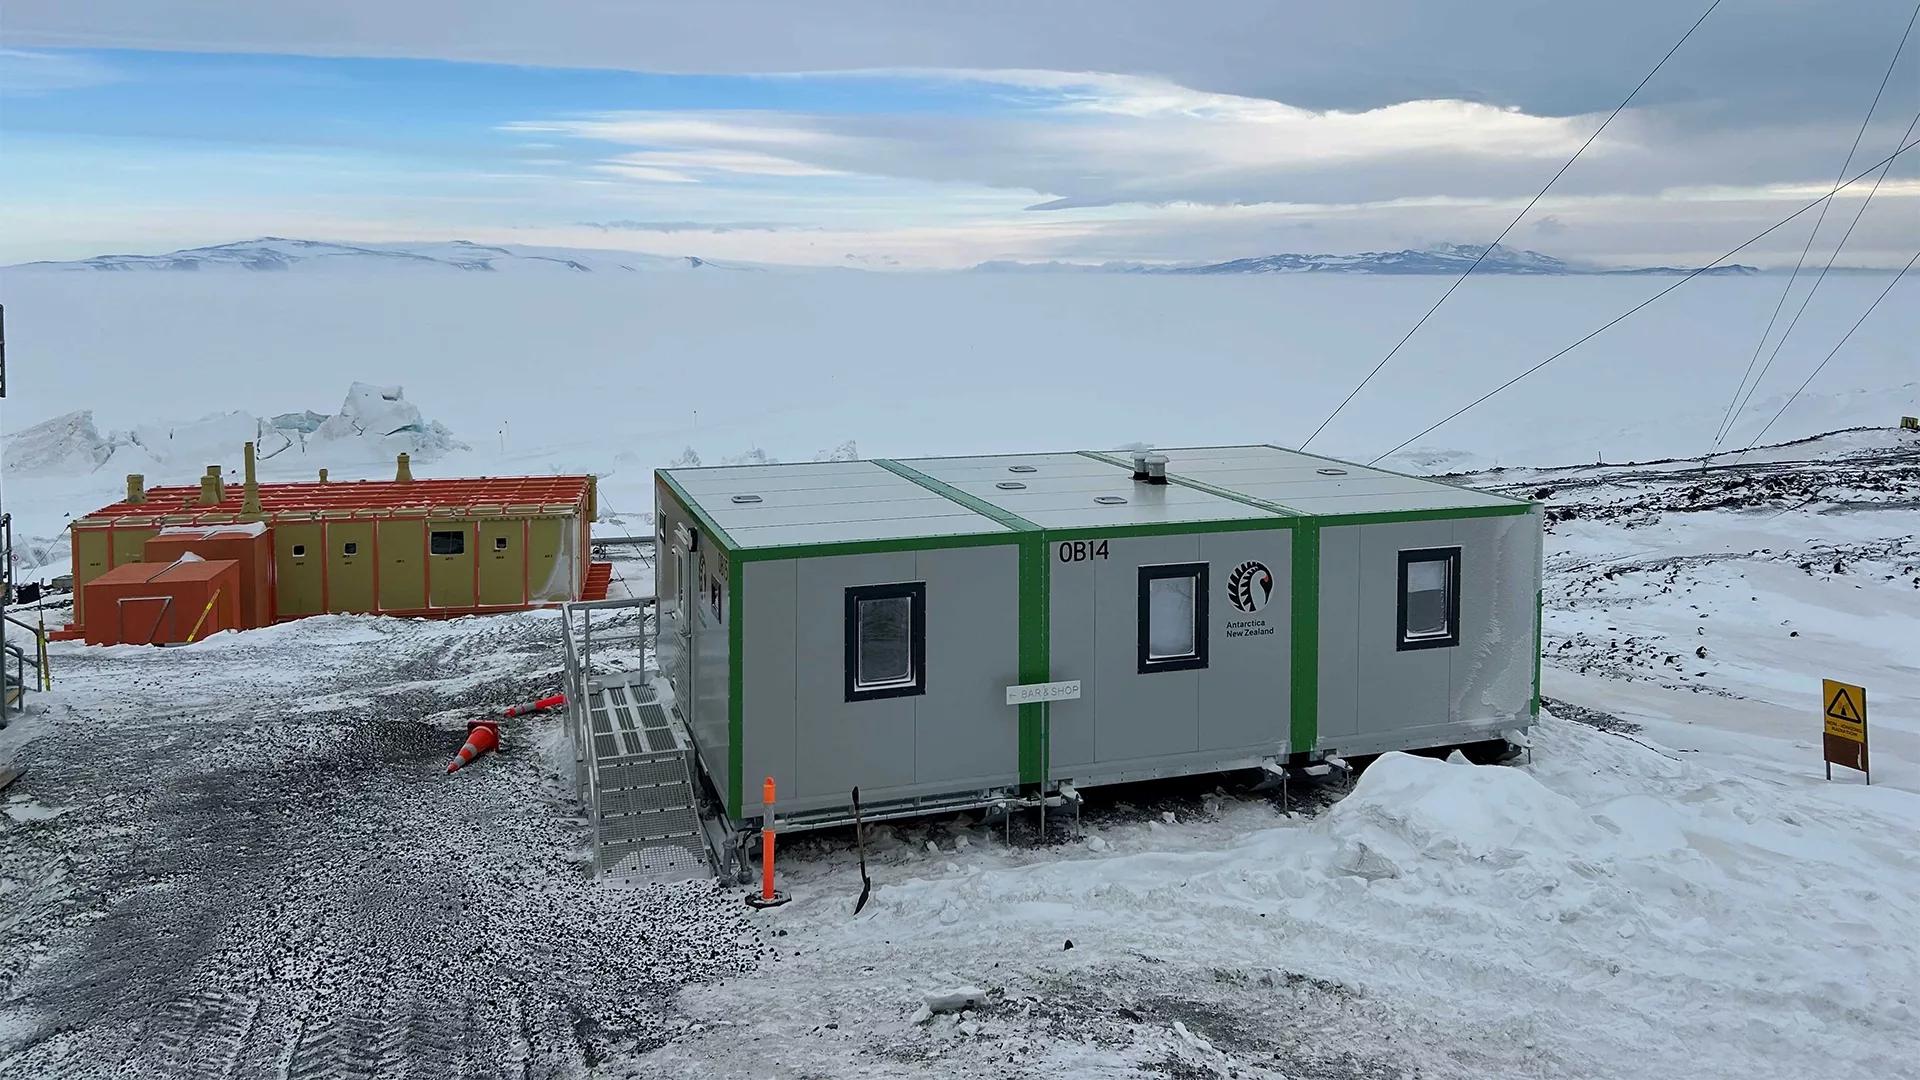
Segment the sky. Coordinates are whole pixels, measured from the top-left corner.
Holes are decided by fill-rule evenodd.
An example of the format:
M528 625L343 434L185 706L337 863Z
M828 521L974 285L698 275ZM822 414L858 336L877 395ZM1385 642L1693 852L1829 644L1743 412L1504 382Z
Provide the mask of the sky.
M886 0L496 3L491 0L91 0L8 0L0 35L0 263L163 250L270 235L367 242L453 239L619 249L753 261L889 268L954 268L989 260L1193 262L1292 252L1380 250L1490 241L1708 5L1655 0L1577 6L1548 0L1150 3L1140 0L917 4ZM1856 148L1853 143L1915 8L1911 0L1726 0L1507 239L1510 245L1610 266L1705 263L1805 203L1893 152L1920 113L1920 40L1909 41ZM1843 265L1899 266L1920 246L1920 150L1894 163L1844 250ZM1790 266L1814 225L1813 214L1738 256L1743 263ZM1815 252L1830 251L1876 178L1874 173L1834 202Z

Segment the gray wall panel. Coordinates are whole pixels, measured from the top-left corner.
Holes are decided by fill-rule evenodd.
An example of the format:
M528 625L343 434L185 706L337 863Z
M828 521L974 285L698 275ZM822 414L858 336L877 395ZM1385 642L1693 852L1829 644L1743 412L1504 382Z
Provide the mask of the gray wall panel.
M834 797L843 802L853 785L872 790L909 786L913 783L915 755L914 698L891 698L850 703L844 700L844 589L857 585L917 581L913 552L810 558L798 564L796 597L799 616L795 631L798 736L796 740L793 790L798 799Z
M694 638L692 651L694 694L692 705L693 729L710 774L717 774L716 785L724 797L728 795L726 774L729 750L730 640L724 618L715 616L703 586L693 605ZM721 612L729 611L724 557L715 549L707 554L707 567L719 571L722 585Z
M1071 532L1050 536L1052 678L1083 680L1082 699L1052 704L1053 776L1091 781L1111 776L1165 774L1207 768L1213 761L1254 759L1284 752L1288 728L1291 649L1290 530L1272 529L1208 534L1107 539L1107 556L1063 563L1059 546L1073 539ZM1142 674L1138 671L1138 577L1140 566L1205 561L1209 567L1209 666L1203 669ZM1229 598L1229 580L1236 567L1247 561L1261 562L1273 577L1274 589L1256 613L1238 611Z
M1337 747L1358 730L1360 667L1358 656L1360 625L1360 526L1345 526L1321 529L1321 551L1319 613L1319 650L1318 745ZM1312 748L1295 746L1296 751Z
M1320 746L1348 753L1371 753L1472 741L1527 722L1532 689L1534 598L1538 587L1539 519L1532 514L1353 526L1322 531ZM1453 546L1461 547L1460 643L1450 648L1403 651L1397 648L1398 558L1400 550ZM1339 597L1355 596L1350 615Z
M1019 639L1018 550L1016 545L922 550L915 554L916 578L927 586L927 693L909 700L915 709L915 786L955 789L1016 783L1018 779L1018 709L1005 704L1005 687L1019 683Z
M1290 724L1291 644L1291 529L1203 534L1199 539L1201 557L1210 563L1210 664L1198 686L1198 747L1207 751L1267 746L1276 754L1284 752ZM1258 562L1272 581L1270 596L1253 580L1247 597L1258 609L1250 613L1234 608L1229 586L1232 573L1245 562Z
M1504 722L1517 726L1528 723L1533 686L1533 656L1540 541L1539 518L1529 515L1461 520L1455 525L1455 536L1463 547L1462 642L1452 655L1450 713L1455 722Z
M1196 536L1126 538L1110 540L1108 559L1066 564L1054 563L1053 575L1091 573L1095 581L1095 647L1094 678L1104 689L1096 716L1095 749L1097 762L1103 764L1187 753L1199 749L1197 723L1198 686L1204 670L1170 671L1141 675L1137 671L1138 568L1145 565L1199 561L1199 545Z
M1051 676L1053 680L1081 680L1083 696L1078 700L1053 702L1049 706L1053 770L1071 775L1074 768L1095 760L1095 717L1103 697L1103 682L1095 677L1095 575L1089 563L1067 564L1060 561L1058 543L1048 549L1050 573L1049 626Z
M796 642L799 638L797 608L798 560L776 560L743 564L742 647L743 738L742 742L743 812L751 813L758 804L759 783L767 776L774 776L783 796L797 795L795 766L797 739L796 709L798 680Z
M854 785L871 801L1015 784L1018 777L1018 711L1005 705L1004 688L1018 681L1018 550L1014 545L985 546L749 563L746 572L744 775L753 789L769 773L780 785L782 805L794 811L845 804ZM845 590L850 586L924 581L927 589L926 694L855 702L845 701Z
M1357 733L1363 735L1447 723L1451 663L1448 649L1397 650L1398 556L1401 550L1453 545L1454 522L1442 520L1360 526L1359 634L1355 651L1359 670Z

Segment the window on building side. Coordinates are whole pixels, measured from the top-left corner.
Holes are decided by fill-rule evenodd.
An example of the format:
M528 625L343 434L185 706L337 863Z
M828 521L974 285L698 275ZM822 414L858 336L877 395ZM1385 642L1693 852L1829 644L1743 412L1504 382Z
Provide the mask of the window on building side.
M846 701L855 701L925 693L925 583L906 583L850 587L846 590L845 671Z
M306 549L304 544L295 544L291 546L291 552L292 556L297 558L305 556Z
M494 537L494 550L499 551L504 551L508 550L509 544L509 537L502 535Z
M464 553L466 532L451 530L437 530L430 533L430 553L436 555L459 555Z
M1404 550L1399 555L1398 630L1397 648L1405 650L1455 646L1459 644L1459 598L1460 548Z
M356 541L347 541L343 543L343 555L352 556L358 554L358 546Z
M1145 673L1202 668L1208 665L1208 564L1192 563L1140 567L1139 575L1138 618L1138 672Z

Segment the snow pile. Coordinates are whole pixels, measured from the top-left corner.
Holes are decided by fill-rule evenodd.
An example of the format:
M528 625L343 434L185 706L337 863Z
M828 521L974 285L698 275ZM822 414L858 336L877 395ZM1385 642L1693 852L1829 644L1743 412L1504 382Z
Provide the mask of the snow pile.
M97 430L91 410L76 410L5 436L0 452L4 454L4 472L9 475L71 475L92 472L106 462L113 452L112 443Z
M318 424L302 448L314 443L331 450L347 451L342 456L358 455L375 459L388 459L406 451L415 461L428 462L456 450L468 450L442 423L426 421L417 405L405 400L401 386L378 386L354 381L339 412Z
M1565 865L1566 861L1601 844L1604 835L1572 801L1547 789L1529 774L1515 769L1460 768L1448 763L1401 753L1388 753L1366 768L1354 790L1331 810L1317 828L1337 845L1330 870L1371 879L1401 876L1425 863L1443 869L1456 862L1471 862L1506 868L1527 862Z

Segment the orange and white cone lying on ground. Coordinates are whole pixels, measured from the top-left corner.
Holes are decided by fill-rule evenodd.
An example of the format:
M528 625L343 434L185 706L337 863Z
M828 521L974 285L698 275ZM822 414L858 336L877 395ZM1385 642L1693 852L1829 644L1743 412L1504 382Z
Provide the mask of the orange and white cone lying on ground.
M506 709L503 715L508 718L547 711L565 704L566 698L565 693L557 693L527 703L511 706Z
M485 754L495 750L499 744L498 728L490 723L477 723L470 726L468 738L453 761L448 764L446 772L451 774Z

